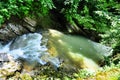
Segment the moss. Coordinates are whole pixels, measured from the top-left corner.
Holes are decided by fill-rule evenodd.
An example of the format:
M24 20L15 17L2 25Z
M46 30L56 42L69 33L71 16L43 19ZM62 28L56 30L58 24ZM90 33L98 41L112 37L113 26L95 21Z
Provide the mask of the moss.
M28 74L21 74L20 77L22 80L33 80L31 76Z
M95 74L95 76L88 77L88 79L102 80L118 80L120 76L120 70L119 66L120 68L119 64L117 65L106 66L102 69L104 70L97 71Z
M119 80L120 78L120 66L119 64L117 65L108 66L103 68L101 69L103 70L100 70L94 73L90 73L89 71L85 70L82 69L77 72L68 71L68 72L64 70L66 69L61 68L57 70L55 70L49 65L39 67L34 74L35 75L32 75L28 73L22 73L16 72L16 74L12 77L11 77L7 80L13 80L17 79L22 80Z

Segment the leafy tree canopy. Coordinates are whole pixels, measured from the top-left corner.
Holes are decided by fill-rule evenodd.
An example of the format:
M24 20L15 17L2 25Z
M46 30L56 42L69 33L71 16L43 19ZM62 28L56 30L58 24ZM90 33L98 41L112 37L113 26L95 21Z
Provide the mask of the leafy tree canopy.
M23 18L26 16L39 16L48 15L52 9L63 15L64 19L69 22L69 23L75 27L76 25L80 28L81 27L85 29L88 29L93 30L99 33L102 38L102 42L105 44L108 44L114 48L120 44L119 38L120 36L120 27L119 29L120 21L120 1L118 0L1 0L0 3L0 24L4 23L5 21L10 19L10 17L15 15L16 16L21 17L19 18Z

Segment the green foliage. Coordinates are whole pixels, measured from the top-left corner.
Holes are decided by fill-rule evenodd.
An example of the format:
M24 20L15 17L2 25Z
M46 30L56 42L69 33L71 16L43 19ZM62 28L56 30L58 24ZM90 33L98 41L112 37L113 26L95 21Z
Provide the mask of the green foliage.
M47 15L50 9L55 8L54 4L53 4L52 0L4 0L0 1L0 24L7 20L12 16L15 15L13 16L17 16L21 18L22 18L26 16L34 16Z
M68 22L69 23L75 27L80 27L80 28L93 30L99 33L102 38L101 42L105 44L109 45L116 49L116 45L118 48L120 45L119 36L120 38L120 27L119 29L120 22L119 18L120 12L120 4L119 0L4 0L0 1L0 24L6 22L4 21L9 20L10 17L15 15L16 16L21 17L19 18L23 18L26 16L34 17L35 16L41 16L48 15L49 12L50 14L50 10L54 10L58 11L58 13L62 14Z
M61 69L59 68L61 70L54 70L50 65L48 66L44 66L38 67L41 69L36 70L34 75L30 75L29 73L24 73L16 72L16 74L12 76L8 77L8 80L13 80L17 79L24 80L119 80L120 78L120 62L118 65L112 64L109 66L105 66L99 70L94 72L92 72L88 70L84 70L82 69L76 72L70 71L67 72L65 69L64 71L62 67Z
M108 17L107 19L105 15L101 16L98 13L97 15L97 11L101 11L108 15L109 14L111 14L107 11L110 9L117 3L112 0L108 1L110 0L96 0L98 1L91 0L68 0L70 1L66 0L64 2L65 7L66 5L67 7L68 8L64 7L61 10L64 15L65 13L65 17L66 17L68 21L73 22L74 20L75 19L79 25L79 26L83 26L85 28L95 30L98 32L105 32L108 28L109 30L110 26L109 20Z
M20 75L21 80L33 80L31 76L28 74L24 74Z
M61 12L65 17L69 23L75 27L74 24L77 24L78 27L83 27L81 28L93 30L99 33L102 38L101 42L104 44L111 46L114 48L116 48L116 46L120 46L120 27L119 29L120 21L119 17L120 13L120 5L118 0L63 0L60 2L59 0L59 3L63 6L56 6L56 9L59 8L59 12Z
M23 18L26 16L34 17L35 16L40 16L49 15L47 14L51 11L49 10L56 10L65 17L65 18L71 25L75 25L75 24L79 27L81 27L85 29L88 29L93 30L99 33L99 34L102 38L101 42L104 44L108 45L113 47L116 52L120 52L120 11L120 1L118 0L1 0L0 3L0 25L5 22L5 21L10 19L11 16L18 16L19 18ZM119 55L111 61L119 63L118 64L119 65L113 65L105 67L104 67L103 71L98 72L94 77L93 75L93 79L95 78L104 77L104 78L107 77L110 79L119 79L120 77L120 65L119 60L120 62L120 55ZM83 70L82 70L78 73L76 73L73 75L72 76L62 71L56 71L45 69L46 70L41 73L41 72L37 75L34 77L38 77L38 80L41 76L41 74L43 75L42 78L44 77L46 78L45 74L46 75L50 77L52 76L53 78L57 76L57 77L66 79L73 78L89 78L90 74L87 72ZM31 79L31 76L26 74L25 75L21 75L21 78L27 79ZM115 73L115 75L113 74L110 73ZM109 64L112 62L108 62ZM47 70L47 74L46 72ZM104 75L105 74L107 75Z
M85 69L81 70L75 75L78 75L79 78L86 78L91 76L92 75L93 75L92 71L90 74L90 71L84 70Z
M101 35L103 39L102 38L102 43L107 44L113 47L114 48L119 45L120 45L120 34L119 36L120 32L120 26L119 28L120 23L119 19L116 17L109 17L111 18L111 22L110 20L111 24L110 29L106 31L105 30L105 34L101 34Z

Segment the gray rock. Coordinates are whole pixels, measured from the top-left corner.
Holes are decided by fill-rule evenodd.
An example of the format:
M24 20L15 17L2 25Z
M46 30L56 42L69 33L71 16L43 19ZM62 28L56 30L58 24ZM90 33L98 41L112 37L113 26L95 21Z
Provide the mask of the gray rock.
M8 55L7 56L9 60L9 62L3 62L1 67L0 65L0 80L2 79L2 80L7 78L7 76L14 75L16 71L20 71L22 68L21 63L19 61L15 61L12 56Z
M35 28L34 27L29 25L30 24L23 23L23 26L28 30L31 32L35 32Z
M6 24L4 28L0 29L0 40L4 41L8 41L11 40L11 39L21 35L29 32L29 30L28 30L19 24L9 23L7 24Z
M0 39L6 41L10 39L10 37L14 37L15 35L15 34L11 32L10 34L10 32L7 28L6 26L4 29L0 29Z
M35 27L37 23L36 21L28 17L24 18L24 21L22 25L28 29L29 31L34 32L35 32Z
M24 20L25 22L31 26L34 26L32 27L36 26L37 22L34 20L28 17L27 16Z
M0 30L0 40L2 41L6 41L4 42L11 40L11 39L26 33L33 32L35 32L36 29L35 28L37 23L36 20L32 19L28 17L24 18L23 22L22 20L19 22L18 23L19 20L16 21L13 19L7 23L5 24L3 24L3 26Z
M0 62L4 62L7 61L5 62L9 61L8 56L6 53L0 53Z

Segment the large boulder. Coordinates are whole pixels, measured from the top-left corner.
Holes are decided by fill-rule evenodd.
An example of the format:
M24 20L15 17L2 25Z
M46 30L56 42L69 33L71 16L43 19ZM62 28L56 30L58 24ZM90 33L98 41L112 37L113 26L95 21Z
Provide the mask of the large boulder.
M14 17L12 18L7 22L1 26L0 33L0 41L4 41L5 42L10 40L18 36L22 35L26 33L33 32L35 32L37 23L38 22L34 19L30 19L32 18L27 17L22 20L21 20L17 18Z

